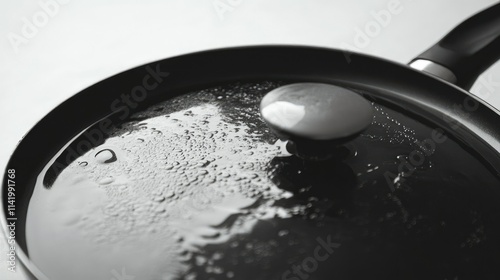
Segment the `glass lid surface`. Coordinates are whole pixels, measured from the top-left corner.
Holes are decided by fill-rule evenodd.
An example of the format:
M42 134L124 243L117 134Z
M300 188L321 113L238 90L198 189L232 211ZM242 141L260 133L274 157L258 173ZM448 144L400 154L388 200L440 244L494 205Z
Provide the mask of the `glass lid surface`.
M265 94L286 83L273 81L237 83L191 92L159 103L115 125L104 119L111 131L104 141L86 149L81 137L70 143L55 156L39 176L29 207L26 226L26 236L30 259L51 279L109 279L123 273L141 279L414 279L491 279L500 277L500 177L471 150L438 127L432 127L384 105L373 103L374 113L372 124L354 139L338 147L336 155L328 160L307 161L289 153L286 142L278 139L261 118L258 105ZM81 133L89 139L97 136L96 125ZM60 162L61 155L78 155L70 163Z

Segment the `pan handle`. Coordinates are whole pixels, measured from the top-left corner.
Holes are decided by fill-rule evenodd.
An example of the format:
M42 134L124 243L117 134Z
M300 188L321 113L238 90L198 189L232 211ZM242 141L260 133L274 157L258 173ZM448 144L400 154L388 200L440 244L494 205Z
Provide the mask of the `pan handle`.
M415 58L409 65L414 68L427 72L457 85L467 90L471 88L477 77L500 58L500 3L492 6L480 12L466 20L456 27L437 43Z

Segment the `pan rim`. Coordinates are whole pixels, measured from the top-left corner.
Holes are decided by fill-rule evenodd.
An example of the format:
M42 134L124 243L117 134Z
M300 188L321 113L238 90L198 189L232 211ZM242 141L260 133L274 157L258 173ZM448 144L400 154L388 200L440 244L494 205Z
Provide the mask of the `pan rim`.
M246 46L222 48L207 50L175 56L150 62L137 66L107 77L76 93L55 107L41 119L24 135L10 154L7 165L4 170L4 178L7 172L19 150L29 139L33 138L34 131L45 125L49 116L58 113L60 108L67 105L72 101L88 94L90 90L95 89L95 87L104 83L111 83L128 74L137 72L145 67L160 63L169 63L175 61L181 62L193 58L199 57L222 56L227 53L238 53L241 55L247 53L269 52L274 53L285 52L310 53L329 54L336 57L344 57L347 52L342 50L323 47L319 47L300 45L254 45L250 46ZM500 109L494 107L486 101L455 85L428 74L412 68L410 66L379 57L348 51L352 61L347 64L361 64L370 61L388 66L394 68L399 69L407 75L413 75L421 80L425 80L432 84L440 85L450 91L459 92L462 96L456 96L455 99L462 99L471 98L478 102L482 113L486 110L496 115L496 119L500 121ZM43 280L48 279L38 267L31 260L26 252L17 243L16 254L20 262L27 268L28 272L32 274L38 279ZM2 196L0 200L0 205L3 209L2 218L0 222L3 232L7 235L7 215L4 201L7 201L5 179L1 186ZM497 136L490 137L498 143L493 147L500 155L500 131L497 131ZM343 65L343 67L351 67L348 65ZM438 105L434 109L439 110ZM480 138L484 139L480 134Z

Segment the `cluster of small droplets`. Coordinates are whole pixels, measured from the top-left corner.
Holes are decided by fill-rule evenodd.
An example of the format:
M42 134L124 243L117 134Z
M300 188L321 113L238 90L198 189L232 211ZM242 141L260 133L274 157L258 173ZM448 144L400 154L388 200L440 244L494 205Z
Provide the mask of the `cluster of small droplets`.
M370 134L369 133L365 134L365 137L375 140L382 141L386 141L391 144L401 144L406 143L411 144L415 143L415 131L409 127L403 124L395 118L390 115L384 108L379 105L373 104L375 111L374 119L372 125L379 127L385 131L385 136Z
M216 88L194 92L158 104L131 117L129 122L121 123L105 142L82 156L77 163L70 165L64 172L84 175L106 192L107 202L102 208L102 218L78 224L79 229L90 239L97 243L119 244L139 238L150 238L154 240L173 240L169 236L175 236L174 243L164 242L163 250L176 251L184 255L184 259L192 261L197 251L207 244L224 242L232 236L245 233L255 221L279 217L285 218L305 212L298 208L287 209L273 206L273 201L290 196L278 188L268 178L269 161L281 152L275 137L260 118L257 105L263 94L280 85L276 83L233 85L230 89ZM206 265L207 273L224 274L230 279L235 273L210 264L210 260L204 262L201 255L195 261ZM230 215L239 214L230 221L226 221Z

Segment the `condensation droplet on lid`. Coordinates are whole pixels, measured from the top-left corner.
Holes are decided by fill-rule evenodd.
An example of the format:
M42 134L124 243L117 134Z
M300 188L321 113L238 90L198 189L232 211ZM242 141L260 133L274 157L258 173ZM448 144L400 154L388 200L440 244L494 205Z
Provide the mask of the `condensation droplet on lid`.
M169 164L167 165L166 165L165 169L167 170L171 170L175 167L174 166Z
M200 175L204 175L208 174L208 171L206 170L201 170L199 173Z
M281 230L278 232L278 236L282 237L288 235L289 231L287 230Z
M175 193L172 191L168 191L163 195L167 198L171 198L174 197Z
M156 202L161 202L165 201L165 197L163 196L156 196L152 199Z
M95 158L98 163L111 163L116 161L117 159L116 154L113 150L109 149L104 149L95 154Z
M195 262L197 266L202 266L206 264L207 260L204 256L199 255L195 257Z
M152 134L157 135L162 135L163 133L161 131L154 129L153 128Z
M163 206L159 206L157 207L153 210L157 213L162 213L166 212L166 210Z
M224 254L221 252L215 252L212 257L213 260L219 260L223 258Z
M187 280L193 280L197 279L197 274L195 273L191 273L187 275L186 275L184 279ZM172 278L166 278L170 280Z
M100 185L106 185L110 184L114 182L114 178L110 177L107 177L102 179L99 182Z
M213 266L212 269L213 273L216 274L222 274L224 271L222 267L218 266Z

